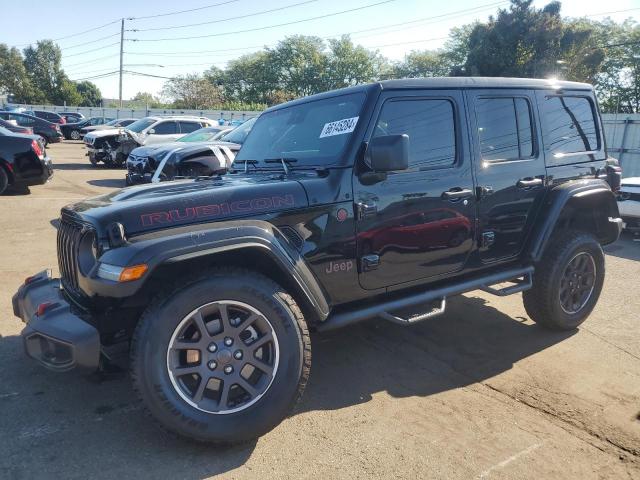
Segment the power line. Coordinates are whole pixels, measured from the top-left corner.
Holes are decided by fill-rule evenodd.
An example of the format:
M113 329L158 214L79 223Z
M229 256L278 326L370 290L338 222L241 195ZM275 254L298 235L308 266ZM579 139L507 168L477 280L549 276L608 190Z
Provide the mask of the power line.
M640 8L633 8L629 9L613 11L603 12L585 15L582 16L584 17L591 17L604 15L620 13L624 13L626 12L640 10Z
M64 58L68 58L94 52L96 51L105 49L120 44L120 42L115 42L105 46L96 48L81 52L72 54L70 55L65 55Z
M131 41L138 42L154 42L172 40L186 40L224 36L228 35L258 31L285 26L307 22L362 10L389 3L394 2L399 0L384 0L377 2L346 10L331 13L299 20L266 26L230 32L223 32L214 34L184 37L173 37L149 39L130 39Z
M70 38L94 31L100 29L118 22L119 21L121 21L119 19L107 23L100 26L96 27L80 32L52 39L50 40L55 41L63 40L69 38ZM23 44L15 45L17 47L22 46L26 46L30 45L35 42L30 42L32 43L27 43Z
M69 69L78 65L83 65L92 63L109 58L119 56L119 54L112 54L82 62L74 63L76 64L67 65L63 68L68 69Z
M129 20L137 20L167 16L175 15L185 13L211 8L237 2L241 0L228 0L223 2L208 5L191 9L176 11L160 14L146 16L134 17L129 17L125 19Z
M113 34L102 37L92 41L87 41L77 44L74 45L61 48L62 51L87 45L89 44L96 43L100 41L120 35L120 32L118 32Z
M478 13L477 10L482 10L494 7L508 2L504 0L497 2L493 2L469 9L458 10L435 16L425 17L419 19L403 22L378 26L360 30L335 34L319 38L328 39L345 35L350 35L379 30L384 28L388 28L406 25L433 20L437 20L444 17L453 16L463 13ZM171 55L190 56L187 54L198 54L193 56L199 57L199 54L249 50L274 47L275 45L263 45L254 46L222 49L197 51L151 52L126 52L127 54L136 55L165 56ZM392 32L383 32L387 34Z
M206 25L230 21L240 19L242 19L288 9L307 4L316 2L319 0L307 0L302 2L301 2L258 12L215 20L211 21L189 24L179 25L166 27L162 27L143 29L133 29L127 31L138 32L151 31L166 30Z

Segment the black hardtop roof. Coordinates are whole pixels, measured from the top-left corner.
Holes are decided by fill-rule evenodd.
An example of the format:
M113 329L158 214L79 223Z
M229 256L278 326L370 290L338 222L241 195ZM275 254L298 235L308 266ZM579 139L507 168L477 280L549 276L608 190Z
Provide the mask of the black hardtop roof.
M585 83L546 79L498 77L428 77L426 78L414 78L387 80L334 90L296 99L267 109L269 111L298 104L339 95L377 90L427 89L472 89L476 88L495 89L515 89L520 88L524 89L583 90L592 91L592 85Z

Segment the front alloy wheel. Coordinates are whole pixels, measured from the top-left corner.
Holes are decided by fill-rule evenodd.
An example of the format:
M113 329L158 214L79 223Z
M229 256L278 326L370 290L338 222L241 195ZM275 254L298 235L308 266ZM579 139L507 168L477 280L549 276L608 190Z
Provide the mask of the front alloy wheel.
M170 341L167 353L167 367L173 386L182 399L190 405L202 411L215 414L226 414L242 411L257 402L269 389L278 370L279 352L277 335L268 319L256 309L246 304L230 300L223 300L202 305L186 316L177 327Z
M594 259L590 253L584 251L575 255L570 261L566 267L560 282L560 303L564 312L568 314L574 314L580 311L587 303L594 289L596 276L596 268Z
M73 140L79 140L80 138L80 132L76 130L72 130L70 134L70 138Z
M183 436L207 442L231 444L253 439L269 431L284 419L301 395L309 375L310 361L310 342L305 320L294 299L272 280L259 273L237 268L202 271L198 277L178 279L176 285L162 292L151 302L138 323L131 344L131 373L134 386L152 415L166 428Z

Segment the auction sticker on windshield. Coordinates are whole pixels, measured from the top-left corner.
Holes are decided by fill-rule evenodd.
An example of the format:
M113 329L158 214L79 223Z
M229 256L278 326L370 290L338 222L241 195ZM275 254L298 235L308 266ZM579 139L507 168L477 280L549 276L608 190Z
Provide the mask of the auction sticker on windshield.
M353 118L342 119L337 121L326 123L323 128L319 138L321 138L338 135L345 134L353 132L357 124L359 117L351 117Z

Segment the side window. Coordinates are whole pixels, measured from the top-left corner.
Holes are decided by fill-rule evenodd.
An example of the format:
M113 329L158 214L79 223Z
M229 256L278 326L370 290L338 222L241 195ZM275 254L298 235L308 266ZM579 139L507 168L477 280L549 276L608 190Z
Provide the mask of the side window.
M526 98L516 97L500 97L498 98L479 98L476 103L476 111L481 158L486 161L510 160L525 159L533 156L533 144L532 139L533 135L531 123L531 110L529 102Z
M35 124L35 122L34 118L31 118L27 116L15 115L10 115L10 119L14 120L21 126L31 126Z
M414 100L405 99L387 101L383 106L372 137L397 134L408 134L410 146L409 157L409 170L418 170L428 168L448 167L454 164L456 160L456 133L453 104L450 100L436 99Z
M178 133L177 128L176 122L170 121L166 121L168 122L163 122L156 125L152 128L155 130L155 134L160 135L165 135Z
M594 151L599 149L599 141L595 118L595 110L590 99L586 97L549 95L545 97L542 107L545 130L545 146L557 159L565 154Z
M185 121L179 122L179 124L181 133L190 133L201 128L202 128L200 124L195 122L183 122Z

